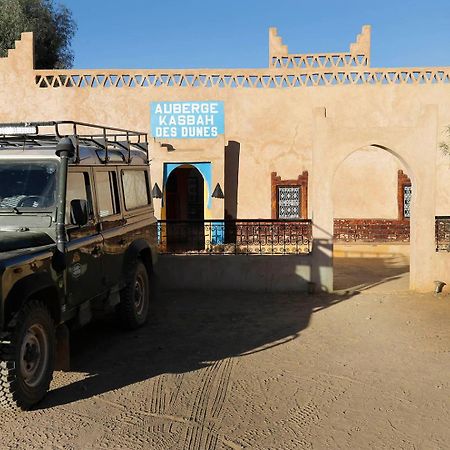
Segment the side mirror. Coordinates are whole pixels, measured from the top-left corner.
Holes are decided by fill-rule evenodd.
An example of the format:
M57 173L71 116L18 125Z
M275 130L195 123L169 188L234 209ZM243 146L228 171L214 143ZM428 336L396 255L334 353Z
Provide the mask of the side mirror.
M71 223L75 225L82 226L86 225L89 220L88 205L86 200L82 199L73 199L70 204L70 215Z

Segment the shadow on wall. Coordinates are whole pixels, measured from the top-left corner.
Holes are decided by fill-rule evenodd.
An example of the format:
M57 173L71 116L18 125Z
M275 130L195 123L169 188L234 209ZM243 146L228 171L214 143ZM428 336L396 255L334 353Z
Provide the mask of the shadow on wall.
M216 293L212 295L200 292L172 292L165 292L154 305L155 310L148 325L136 331L127 333L118 330L113 320L106 318L72 334L72 371L90 374L85 379L51 391L37 409L44 409L73 402L127 386L166 373L187 373L241 355L264 351L300 337L300 333L307 328L313 313L348 299L351 295L329 295L307 296L303 294L272 294Z
M240 147L240 143L235 141L229 141L228 145L225 147L224 168L225 175L224 178L225 200L224 198L225 216L226 219L237 219L238 203L238 185L239 169Z

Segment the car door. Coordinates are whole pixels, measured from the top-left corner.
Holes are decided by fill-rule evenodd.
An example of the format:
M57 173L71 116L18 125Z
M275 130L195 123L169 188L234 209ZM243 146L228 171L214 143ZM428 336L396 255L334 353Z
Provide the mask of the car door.
M156 219L154 216L151 200L150 183L150 176L148 167L139 166L135 167L123 168L120 172L121 181L120 186L122 191L124 208L124 230L128 244L129 245L136 241L145 242L150 246L155 246L156 238Z
M94 169L96 201L99 220L104 245L103 264L106 286L110 289L118 288L123 280L123 259L127 244L126 234L124 228L125 223L119 197L119 190L117 169L114 167L106 167Z
M67 181L66 210L66 228L68 237L67 252L67 289L68 305L74 306L99 296L106 292L102 261L103 251L103 238L100 232L95 210L92 186L92 174L90 168L70 168ZM89 215L88 223L83 226L74 225L71 219L70 208L71 201L76 199L87 200Z

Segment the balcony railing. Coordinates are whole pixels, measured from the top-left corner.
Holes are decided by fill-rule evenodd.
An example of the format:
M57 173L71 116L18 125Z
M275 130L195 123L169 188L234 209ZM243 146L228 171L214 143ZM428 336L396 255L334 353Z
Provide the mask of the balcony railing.
M243 219L241 220L210 220L192 221L162 220L158 222L158 240L159 252L163 254L246 254L251 255L260 254L307 254L311 252L312 246L312 220L268 220ZM410 238L409 221L405 220L371 219L335 219L334 226L334 242L377 243L409 243ZM450 216L437 216L435 221L436 251L450 251Z
M450 252L450 216L438 216L435 218L436 236L436 251L445 251Z
M215 255L220 254L224 255L229 254L266 255L307 254L311 252L312 234L311 220L286 221L280 220L249 220L213 220L191 221L162 220L158 222L158 235L159 253L164 254L202 254Z

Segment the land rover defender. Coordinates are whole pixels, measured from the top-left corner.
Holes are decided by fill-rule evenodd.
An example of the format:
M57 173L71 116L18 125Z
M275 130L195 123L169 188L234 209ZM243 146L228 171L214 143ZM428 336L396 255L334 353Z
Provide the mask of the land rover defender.
M0 125L0 407L26 410L41 400L47 393L54 369L57 330L62 326L77 327L86 325L96 313L111 310L117 313L119 322L125 327L133 329L144 324L149 314L152 273L156 257L157 226L152 207L147 134L133 131L78 122L57 121Z

